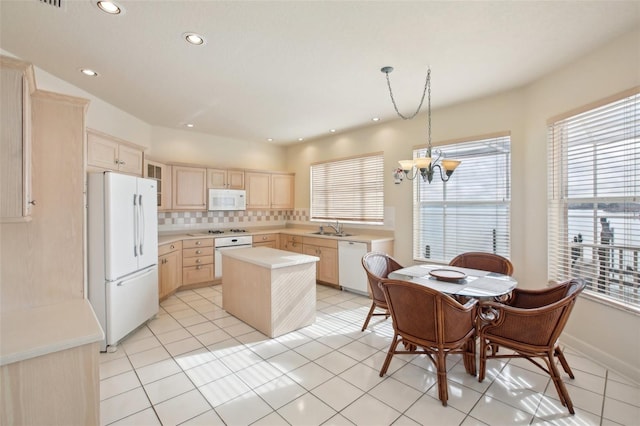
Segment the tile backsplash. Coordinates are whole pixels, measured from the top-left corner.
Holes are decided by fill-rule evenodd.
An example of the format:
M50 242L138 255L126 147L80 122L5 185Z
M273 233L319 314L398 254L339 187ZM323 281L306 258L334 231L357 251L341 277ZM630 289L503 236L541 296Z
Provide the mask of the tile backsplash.
M235 211L204 211L158 212L158 225L159 231L167 231L186 228L203 228L207 229L212 228L228 228L236 226L252 227L255 226L272 226L283 225L287 222L307 222L309 219L309 213L307 209L295 209L291 210L257 210Z

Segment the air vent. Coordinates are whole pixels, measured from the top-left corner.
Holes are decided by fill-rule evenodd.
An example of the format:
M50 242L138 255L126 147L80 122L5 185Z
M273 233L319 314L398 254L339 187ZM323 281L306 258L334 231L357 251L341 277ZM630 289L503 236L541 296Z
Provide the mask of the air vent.
M62 8L62 4L63 0L39 0L41 4L49 5L54 7L61 8Z

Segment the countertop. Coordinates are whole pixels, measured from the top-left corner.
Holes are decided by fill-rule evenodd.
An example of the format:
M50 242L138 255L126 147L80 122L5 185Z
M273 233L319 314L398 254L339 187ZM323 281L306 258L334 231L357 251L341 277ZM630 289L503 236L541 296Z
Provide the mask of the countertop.
M265 247L255 247L253 248L247 248L223 251L222 254L223 257L227 256L234 259L253 264L269 269L276 269L303 264L316 262L320 260L318 257Z
M264 228L247 228L247 232L239 233L213 234L208 234L206 229L177 231L160 232L158 238L158 244L160 245L188 239L215 238L234 236L249 236L269 234L282 234L295 235L307 237L331 239L339 241L348 241L370 243L375 242L392 241L395 237L367 233L367 231L362 232L349 230L348 232L354 235L342 237L338 237L330 235L320 235L312 234L318 229L304 228L290 228L283 227L270 229Z
M0 349L0 366L100 341L105 337L88 299L74 299L69 301L17 311L2 313L0 327L1 344Z

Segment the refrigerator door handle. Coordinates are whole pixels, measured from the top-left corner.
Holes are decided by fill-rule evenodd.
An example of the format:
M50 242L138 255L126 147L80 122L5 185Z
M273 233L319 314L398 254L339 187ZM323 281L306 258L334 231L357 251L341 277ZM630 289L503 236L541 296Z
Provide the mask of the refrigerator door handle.
M134 209L133 207L134 233L133 237L134 239L134 257L138 257L138 252L139 228L139 215L137 201L137 194L134 194L133 199L133 203Z
M145 240L145 227L146 229L145 223L144 206L142 198L142 194L140 194L139 196L139 200L138 204L139 206L140 224L139 222L140 229L139 248L139 252L142 257L143 254L143 244Z

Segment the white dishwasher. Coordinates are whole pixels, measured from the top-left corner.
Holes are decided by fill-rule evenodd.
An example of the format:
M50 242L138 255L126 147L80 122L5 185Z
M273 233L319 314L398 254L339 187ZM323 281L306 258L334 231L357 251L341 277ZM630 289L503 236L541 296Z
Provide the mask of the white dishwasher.
M367 253L367 244L362 242L340 241L338 243L339 271L339 283L343 289L365 295L368 295L367 277L361 261L362 257Z

